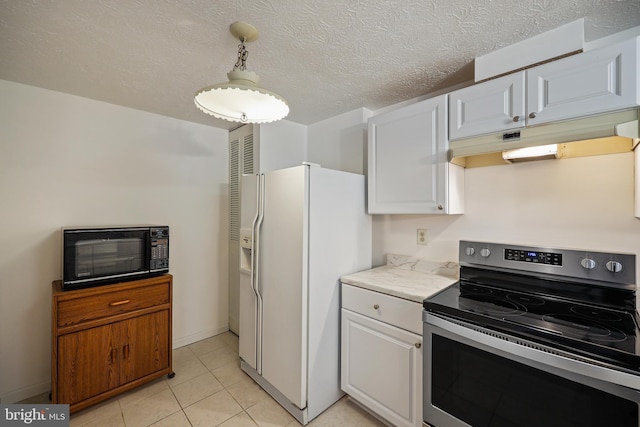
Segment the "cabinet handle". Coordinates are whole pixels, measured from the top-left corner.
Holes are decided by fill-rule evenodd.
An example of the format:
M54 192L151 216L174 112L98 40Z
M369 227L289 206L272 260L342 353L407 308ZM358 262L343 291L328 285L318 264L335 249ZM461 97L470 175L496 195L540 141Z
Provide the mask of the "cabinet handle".
M109 306L117 306L127 304L131 301L129 300L124 300L120 301L114 302L109 303Z
M379 309L379 304L374 304L373 307L376 311L377 310Z
M117 348L112 348L111 351L111 363L115 363L117 359Z
M127 344L123 346L123 358L126 359L130 356L129 355L130 349L128 344Z
M417 349L421 348L422 344L423 343L418 342L414 344L416 348L419 348Z
M521 116L517 115L513 117L513 122L519 122L520 118L520 117Z
M528 117L531 119L532 119L536 118L536 114L535 112L531 112Z
M437 206L438 211L439 210L443 210L443 206L441 204Z

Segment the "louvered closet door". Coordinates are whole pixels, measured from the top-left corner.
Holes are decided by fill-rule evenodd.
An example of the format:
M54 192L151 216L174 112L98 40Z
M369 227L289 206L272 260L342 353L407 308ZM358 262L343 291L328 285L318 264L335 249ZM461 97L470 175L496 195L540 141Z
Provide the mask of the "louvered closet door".
M238 241L239 237L240 205L240 173L239 169L240 151L240 143L239 139L235 139L229 142L229 235L231 241Z
M244 174L254 174L254 150L253 125L245 125L229 133L229 200L228 204L229 215L229 323L231 331L239 334L239 294L240 280L239 265L240 253L239 238L241 223L241 179Z
M253 125L246 125L231 132L229 142L229 215L230 241L239 241L241 198L240 191L240 180L243 175L254 174L254 148Z

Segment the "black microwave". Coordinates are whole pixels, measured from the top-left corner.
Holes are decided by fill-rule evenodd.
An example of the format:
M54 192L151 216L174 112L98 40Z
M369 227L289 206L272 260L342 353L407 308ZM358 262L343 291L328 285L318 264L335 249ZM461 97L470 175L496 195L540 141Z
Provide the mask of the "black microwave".
M63 275L62 286L65 290L137 279L169 272L169 226L142 226L62 228L62 269Z

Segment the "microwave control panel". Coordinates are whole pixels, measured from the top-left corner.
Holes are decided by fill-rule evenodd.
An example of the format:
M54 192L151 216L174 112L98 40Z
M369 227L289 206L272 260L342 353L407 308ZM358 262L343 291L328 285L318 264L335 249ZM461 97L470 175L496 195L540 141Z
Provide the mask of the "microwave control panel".
M169 266L169 228L167 227L150 228L151 257L150 262L150 268L152 271L157 270L168 270Z

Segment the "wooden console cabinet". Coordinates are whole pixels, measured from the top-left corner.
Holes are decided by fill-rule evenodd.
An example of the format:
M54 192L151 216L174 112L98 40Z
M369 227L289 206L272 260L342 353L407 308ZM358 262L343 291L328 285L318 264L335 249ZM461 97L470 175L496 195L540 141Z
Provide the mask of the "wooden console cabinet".
M52 403L69 404L72 413L118 394L165 375L173 378L172 363L172 275L167 274L156 277L71 291L62 291L60 280L53 282L52 315Z

